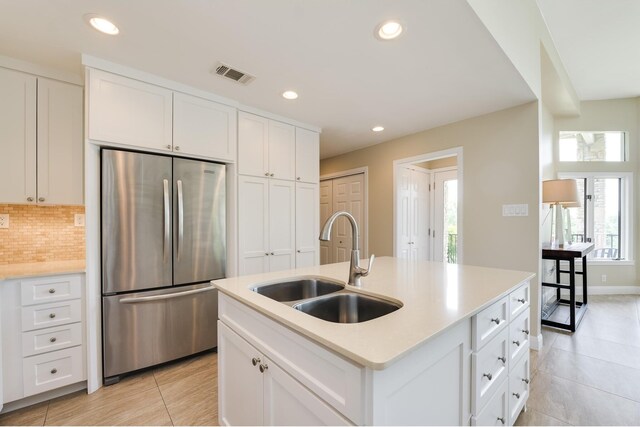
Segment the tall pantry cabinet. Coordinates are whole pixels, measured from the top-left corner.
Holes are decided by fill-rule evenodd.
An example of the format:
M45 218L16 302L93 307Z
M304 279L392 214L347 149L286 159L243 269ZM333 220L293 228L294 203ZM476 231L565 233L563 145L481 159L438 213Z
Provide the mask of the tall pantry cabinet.
M239 274L253 274L318 265L319 202L318 191L319 172L319 137L318 133L242 111L238 115L238 154Z

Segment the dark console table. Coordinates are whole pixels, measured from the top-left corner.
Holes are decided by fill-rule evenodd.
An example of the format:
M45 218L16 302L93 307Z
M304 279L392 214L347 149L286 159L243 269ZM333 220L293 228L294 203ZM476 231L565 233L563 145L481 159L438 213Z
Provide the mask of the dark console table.
M550 311L542 317L541 322L542 324L575 332L576 329L583 317L587 307L588 296L587 291L587 254L594 249L594 243L574 243L572 244L565 244L562 248L555 246L543 246L542 251L542 259L551 260L555 260L556 264L556 283L542 282L542 287L551 287L556 288L556 298ZM560 305L568 305L570 311L569 324L550 320L549 318ZM576 275L582 275L583 299L580 303L576 301L575 282ZM561 284L561 273L569 274L569 285ZM582 257L582 271L575 271L575 260ZM561 289L569 290L570 299L561 298ZM561 261L569 261L569 270L561 270Z

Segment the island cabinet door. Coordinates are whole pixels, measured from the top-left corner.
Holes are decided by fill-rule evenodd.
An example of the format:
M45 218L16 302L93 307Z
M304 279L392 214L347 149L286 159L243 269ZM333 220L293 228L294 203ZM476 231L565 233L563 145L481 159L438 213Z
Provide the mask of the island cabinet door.
M263 425L263 406L264 402L263 383L263 376L259 369L263 356L250 344L218 320L218 329L219 337L218 348L219 358L218 362L219 372L218 380L219 412L219 420L221 425Z
M348 425L352 424L325 402L267 358L263 361L264 379L264 423L271 426L282 425Z

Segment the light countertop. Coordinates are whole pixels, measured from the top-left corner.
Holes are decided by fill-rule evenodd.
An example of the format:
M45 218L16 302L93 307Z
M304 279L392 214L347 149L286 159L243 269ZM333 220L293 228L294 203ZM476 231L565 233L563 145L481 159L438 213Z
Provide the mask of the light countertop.
M0 265L0 281L30 277L34 277L61 274L85 273L85 260L72 260L70 261L57 261L15 264Z
M321 276L344 282L348 279L349 262L307 268L231 278L213 281L214 285L222 292L315 341L358 364L379 370L385 368L404 355L464 319L468 318L507 294L525 281L534 277L534 273L432 262L414 262L388 257L381 257L376 259L371 275L362 278L362 287L356 291L402 302L404 307L394 312L366 322L353 324L339 324L321 320L250 290L253 285L298 276L310 275Z

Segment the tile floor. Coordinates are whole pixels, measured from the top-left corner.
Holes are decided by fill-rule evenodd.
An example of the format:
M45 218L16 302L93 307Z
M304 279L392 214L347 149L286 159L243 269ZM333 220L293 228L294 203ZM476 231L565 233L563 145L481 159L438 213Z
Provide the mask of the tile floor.
M570 334L551 329L543 329L544 348L539 352L531 350L531 369L532 379L528 410L518 418L517 425L640 425L640 296L591 296L589 308L577 332ZM91 395L80 392L0 416L1 425L217 425L217 354L209 353L130 377L113 386L103 388Z

